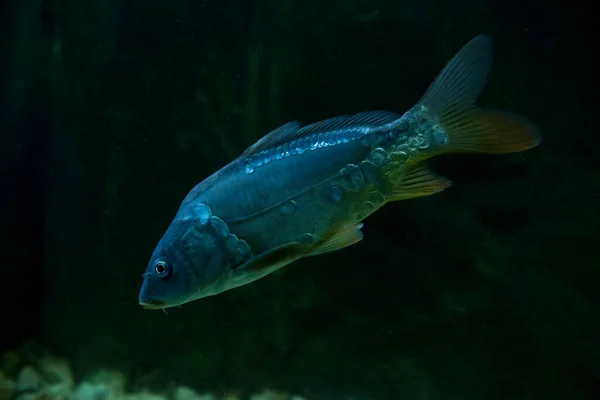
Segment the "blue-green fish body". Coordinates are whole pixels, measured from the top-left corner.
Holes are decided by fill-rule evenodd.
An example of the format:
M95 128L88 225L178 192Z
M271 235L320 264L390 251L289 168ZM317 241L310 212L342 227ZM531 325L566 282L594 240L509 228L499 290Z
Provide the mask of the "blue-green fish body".
M245 151L241 156L196 186L184 199L176 216L156 248L147 267L139 298L140 304L147 308L167 308L221 292L256 280L300 258L326 253L355 244L362 239L361 221L388 202L429 195L450 187L450 181L429 171L423 161L437 154L456 152L509 153L528 149L539 143L539 134L534 126L522 118L505 113L483 110L472 105L484 86L491 64L491 43L487 37L479 36L471 41L450 61L418 103L403 115L385 111L365 112L350 116L341 116L302 127L296 122L290 122L271 132Z

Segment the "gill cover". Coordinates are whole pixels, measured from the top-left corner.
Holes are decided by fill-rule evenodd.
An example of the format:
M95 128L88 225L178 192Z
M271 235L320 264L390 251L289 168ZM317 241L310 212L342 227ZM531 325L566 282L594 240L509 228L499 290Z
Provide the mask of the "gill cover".
M139 297L139 303L147 308L164 308L176 306L200 297L204 297L219 291L222 279L233 268L245 262L253 255L248 243L231 233L226 223L220 218L213 215L210 207L202 203L188 203L181 207L176 216L156 247L147 267ZM166 274L159 273L167 270Z
M231 267L234 267L249 259L252 255L251 248L245 240L239 239L236 235L231 233L226 223L219 217L212 215L212 211L209 206L203 203L193 203L185 206L178 214L183 222L192 221L195 232L208 234L213 237L217 246L221 249L223 254L229 257ZM186 248L186 252L193 253L196 249L184 234L182 241L182 245Z

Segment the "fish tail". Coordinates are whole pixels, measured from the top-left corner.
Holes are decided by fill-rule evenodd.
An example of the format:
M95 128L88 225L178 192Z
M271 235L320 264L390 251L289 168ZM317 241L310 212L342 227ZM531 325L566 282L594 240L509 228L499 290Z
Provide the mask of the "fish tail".
M536 126L525 118L506 112L477 108L474 103L484 88L493 60L492 42L488 36L480 35L469 42L452 58L432 83L421 99L413 109L417 114L426 113L429 118L434 140L438 146L432 146L430 154L422 154L422 158L441 153L510 153L523 151L536 146L541 141L541 136Z

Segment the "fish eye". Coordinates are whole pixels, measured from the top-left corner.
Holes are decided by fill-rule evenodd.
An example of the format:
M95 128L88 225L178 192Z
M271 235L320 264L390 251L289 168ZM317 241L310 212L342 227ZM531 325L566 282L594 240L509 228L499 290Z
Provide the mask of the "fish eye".
M165 278L169 275L170 271L170 269L168 265L163 261L159 261L155 264L154 269L155 272L159 278Z

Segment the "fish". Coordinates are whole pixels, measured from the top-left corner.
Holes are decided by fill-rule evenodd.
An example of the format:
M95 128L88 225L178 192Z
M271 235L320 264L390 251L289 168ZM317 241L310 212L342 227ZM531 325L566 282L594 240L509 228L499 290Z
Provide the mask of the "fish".
M365 219L388 203L432 195L451 187L452 181L429 170L427 160L435 156L452 153L477 153L504 154L524 151L539 145L542 136L536 125L524 117L512 113L475 106L475 102L485 86L492 65L493 47L490 37L482 34L465 44L435 78L418 102L402 115L391 111L367 111L335 117L303 126L297 121L288 122L270 132L248 148L237 158L192 188L182 201L172 221L154 249L144 273L138 301L145 309L164 309L181 305L254 282L300 259L329 253L355 245L363 239L362 227Z

